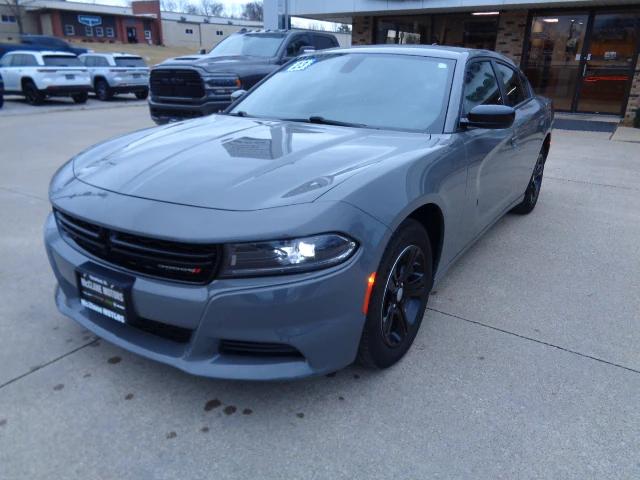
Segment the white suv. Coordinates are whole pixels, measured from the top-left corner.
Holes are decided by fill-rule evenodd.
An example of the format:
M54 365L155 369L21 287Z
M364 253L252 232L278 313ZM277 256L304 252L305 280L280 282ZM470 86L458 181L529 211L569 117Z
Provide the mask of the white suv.
M15 50L5 54L0 61L0 73L4 80L6 94L13 94L24 95L28 102L33 105L41 105L47 96L71 96L75 103L86 103L91 85L90 74L75 54L55 51L27 51Z
M97 97L104 102L111 99L114 94L123 93L134 93L138 99L146 99L149 91L149 69L142 57L123 53L89 53L80 55L80 59L89 70L92 78L92 84Z

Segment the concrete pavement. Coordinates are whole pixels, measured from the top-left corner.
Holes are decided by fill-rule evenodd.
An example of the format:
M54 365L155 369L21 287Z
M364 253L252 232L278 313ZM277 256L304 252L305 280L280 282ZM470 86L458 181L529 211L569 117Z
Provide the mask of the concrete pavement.
M128 353L97 339L56 312L53 302L54 281L42 247L41 225L50 207L46 200L47 184L55 169L76 152L108 137L151 125L146 108L128 108L50 113L33 122L33 115L0 117L2 137L0 156L0 265L0 479L225 478L324 478L624 479L640 477L640 412L637 407L640 385L640 168L637 143L609 141L609 134L555 131L540 201L531 216L506 216L461 259L436 289L413 349L399 365L381 373L350 367L333 376L288 383L245 383L195 378Z

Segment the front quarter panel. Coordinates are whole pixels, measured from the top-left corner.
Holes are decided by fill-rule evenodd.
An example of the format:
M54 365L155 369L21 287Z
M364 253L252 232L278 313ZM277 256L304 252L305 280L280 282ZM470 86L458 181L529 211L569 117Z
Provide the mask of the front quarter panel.
M454 135L438 135L432 137L431 141L424 141L422 148L415 148L369 168L345 182L328 193L325 198L347 202L368 213L389 227L388 237L384 239L385 243L402 222L417 209L427 204L435 204L440 208L444 219L444 235L439 267L446 266L466 242L462 225L466 201L467 168L464 144Z

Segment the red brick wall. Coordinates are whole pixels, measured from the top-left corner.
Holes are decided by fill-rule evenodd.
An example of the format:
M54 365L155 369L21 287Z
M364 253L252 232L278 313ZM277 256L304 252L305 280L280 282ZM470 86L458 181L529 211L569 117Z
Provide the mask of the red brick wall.
M157 16L152 22L152 26L151 30L152 32L153 43L160 45L163 43L162 36L161 13L159 0L136 0L131 3L133 14L153 14ZM144 41L144 34L142 34L142 40L138 41Z

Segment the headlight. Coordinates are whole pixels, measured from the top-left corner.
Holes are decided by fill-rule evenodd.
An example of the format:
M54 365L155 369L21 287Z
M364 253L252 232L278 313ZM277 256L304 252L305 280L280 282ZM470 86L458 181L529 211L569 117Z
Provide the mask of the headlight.
M305 272L333 266L345 261L357 250L357 243L353 240L338 234L323 234L303 238L262 242L232 244L225 246L225 252L220 277L241 277Z

